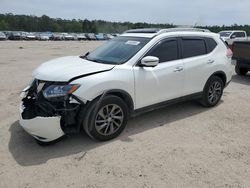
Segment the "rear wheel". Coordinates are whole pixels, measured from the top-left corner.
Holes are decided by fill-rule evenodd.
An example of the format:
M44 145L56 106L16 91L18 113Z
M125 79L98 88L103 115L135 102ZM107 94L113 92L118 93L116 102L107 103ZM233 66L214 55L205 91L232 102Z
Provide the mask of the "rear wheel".
M221 98L223 93L224 86L223 82L221 78L217 76L213 76L208 80L204 89L202 98L201 103L203 106L208 107L212 107L216 105L217 105Z
M248 71L248 69L246 68L242 68L238 65L236 65L235 68L235 72L239 75L246 75Z
M97 100L93 101L88 110L85 121L83 123L83 127L85 131L90 137L100 141L106 141L114 138L118 136L124 129L127 123L128 117L128 110L127 106L122 99L116 96L110 95L109 95L100 100L103 100L101 101Z

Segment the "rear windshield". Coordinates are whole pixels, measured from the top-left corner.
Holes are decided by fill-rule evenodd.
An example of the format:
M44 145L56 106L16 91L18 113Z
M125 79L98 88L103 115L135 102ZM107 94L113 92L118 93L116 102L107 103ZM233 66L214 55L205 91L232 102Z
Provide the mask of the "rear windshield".
M120 64L124 63L134 56L137 52L145 46L150 40L149 38L133 37L121 37L123 36L112 39L108 42L107 42L86 56L85 59L96 62L100 63L109 64Z

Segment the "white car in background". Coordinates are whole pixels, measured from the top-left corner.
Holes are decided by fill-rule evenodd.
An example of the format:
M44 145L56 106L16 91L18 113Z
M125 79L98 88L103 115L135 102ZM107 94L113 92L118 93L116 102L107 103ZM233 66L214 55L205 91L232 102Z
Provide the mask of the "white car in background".
M22 100L20 108L20 125L40 143L46 143L57 139L66 134L77 133L82 129L92 138L102 141L110 140L118 136L124 129L129 117L177 102L193 99L198 100L206 107L212 107L218 104L225 88L231 80L232 74L231 58L232 53L217 34L200 29L172 29L147 29L131 30L105 43L94 51L82 56L72 56L54 59L43 64L33 72L34 81L22 92Z
M38 36L38 40L45 41L51 40L50 39L50 38L48 34L44 33L40 33Z
M230 46L232 45L234 41L246 41L248 40L247 33L245 31L241 30L235 30L233 31L223 31L219 32L220 35L223 40Z
M62 36L63 40L74 40L75 39L73 35L74 34L62 33L63 37Z
M79 33L81 34L76 34L76 40L80 40L79 41L83 40L87 40L87 38L85 34L86 33Z
M2 32L0 32L0 40L6 40L7 39L6 35Z
M27 33L26 38L26 40L36 40L36 38L37 38L35 33Z

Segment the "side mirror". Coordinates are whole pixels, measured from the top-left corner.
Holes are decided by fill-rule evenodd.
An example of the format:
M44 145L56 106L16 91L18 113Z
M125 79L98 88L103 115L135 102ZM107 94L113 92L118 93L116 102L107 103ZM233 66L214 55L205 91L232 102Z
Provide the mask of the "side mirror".
M159 58L152 56L148 56L144 57L141 61L140 66L150 67L154 67L158 65L159 63Z
M236 38L236 35L233 35L229 38L234 39Z

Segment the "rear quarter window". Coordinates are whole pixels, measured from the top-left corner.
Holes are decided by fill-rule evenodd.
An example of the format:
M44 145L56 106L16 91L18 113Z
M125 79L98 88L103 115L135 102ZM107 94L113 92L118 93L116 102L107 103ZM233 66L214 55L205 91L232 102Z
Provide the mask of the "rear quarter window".
M216 41L212 38L205 38L207 46L207 52L209 53L213 51L216 47L218 45Z

